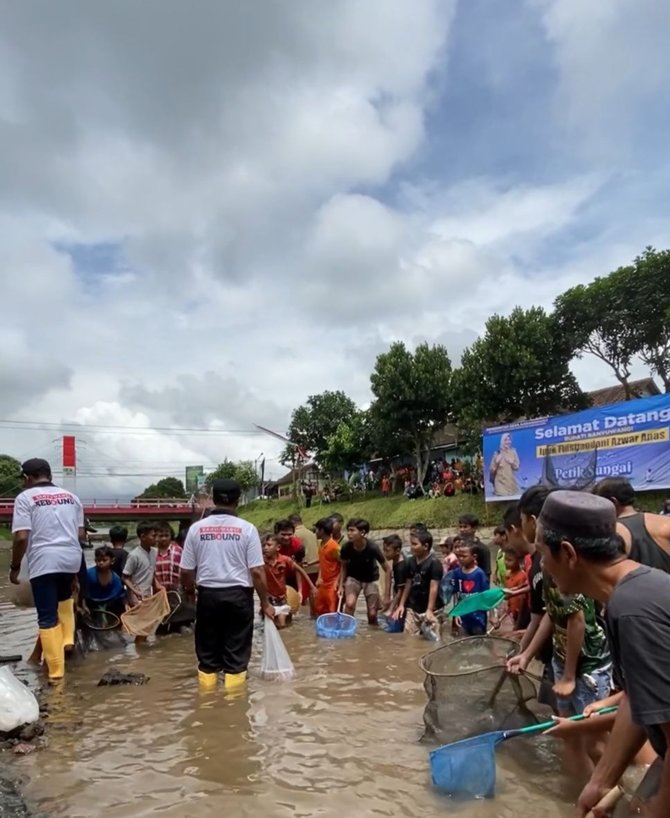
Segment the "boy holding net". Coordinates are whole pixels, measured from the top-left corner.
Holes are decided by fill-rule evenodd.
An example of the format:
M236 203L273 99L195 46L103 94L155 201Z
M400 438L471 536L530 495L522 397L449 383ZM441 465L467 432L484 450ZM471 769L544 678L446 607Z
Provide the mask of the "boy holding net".
M463 542L457 552L459 566L452 571L452 586L455 596L459 600L471 594L479 593L489 589L489 580L485 573L478 565L473 544L469 542ZM485 635L487 630L487 611L475 611L456 619L456 626L467 636L474 636Z
M263 555L264 559L269 603L275 608L274 622L278 630L286 627L291 618L290 609L287 598L287 579L293 579L299 574L309 589L310 596L312 600L316 594L316 588L303 568L290 558L279 552L279 543L277 537L272 534L265 534L262 539Z
M127 608L125 590L121 580L113 569L114 554L113 549L108 546L102 546L95 549L95 565L87 570L87 583L86 606L90 612L102 609L119 617Z
M162 586L158 582L156 578L156 564L158 551L156 547L157 527L155 523L145 522L140 522L137 527L137 535L140 543L129 555L123 571L123 580L126 587L131 593L134 598L134 604L138 604L160 590Z
M404 559L402 551L402 539L396 534L387 536L383 540L383 551L386 561L391 565L392 587L392 593L393 597L389 607L385 610L387 614L391 614L400 604L407 577L407 561Z

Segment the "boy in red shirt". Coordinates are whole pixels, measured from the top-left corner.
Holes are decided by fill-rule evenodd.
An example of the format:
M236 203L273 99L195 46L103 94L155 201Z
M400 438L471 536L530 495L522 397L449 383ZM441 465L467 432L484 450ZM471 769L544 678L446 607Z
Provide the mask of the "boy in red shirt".
M507 602L507 608L515 628L519 619L520 614L528 603L528 597L530 589L527 573L521 565L519 556L514 548L509 547L504 550L505 566L507 575L504 582L504 586Z
M289 557L279 552L279 541L275 535L269 534L263 537L262 542L269 602L275 609L275 623L278 629L284 628L291 618L286 595L287 579L296 579L296 574L300 575L305 581L309 588L310 595L312 599L316 593L316 588L302 567Z

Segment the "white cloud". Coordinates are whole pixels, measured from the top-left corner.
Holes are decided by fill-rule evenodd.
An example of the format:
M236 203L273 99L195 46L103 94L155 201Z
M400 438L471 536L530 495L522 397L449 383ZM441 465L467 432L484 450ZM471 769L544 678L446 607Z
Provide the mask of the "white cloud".
M623 231L601 212L583 234L582 219L614 174L600 163L558 171L551 179L524 178L521 168L500 178L471 178L449 185L413 170L422 161L429 111L440 105L432 77L448 86L451 26L456 3L439 0L296 0L290 4L198 3L196 11L171 0L60 5L44 2L4 4L0 49L0 273L3 309L0 417L82 423L83 492L133 494L162 470L180 474L186 464L265 455L276 474L280 444L261 436L237 433L256 422L285 431L292 407L322 389L343 388L362 404L369 400L369 373L376 355L396 339L446 342L455 363L493 311L506 312L517 303L549 305L560 289L621 264L663 233L658 214L634 212ZM600 66L584 64L589 46L604 47L591 11L581 32L573 22L576 5L547 0L539 7L560 73L561 120L576 121L603 79ZM55 428L43 432L0 429L0 449L58 458ZM641 85L645 67L656 84L659 74L637 39L629 60ZM103 241L118 246L117 261L105 270L85 250ZM555 260L545 247L574 230L574 248ZM603 30L620 34L623 7L619 3ZM579 374L600 383L598 370L582 361ZM444 127L459 128L458 112L444 111ZM584 114L583 131L597 135L599 124ZM97 426L140 426L136 435ZM171 432L175 425L203 428L206 432Z

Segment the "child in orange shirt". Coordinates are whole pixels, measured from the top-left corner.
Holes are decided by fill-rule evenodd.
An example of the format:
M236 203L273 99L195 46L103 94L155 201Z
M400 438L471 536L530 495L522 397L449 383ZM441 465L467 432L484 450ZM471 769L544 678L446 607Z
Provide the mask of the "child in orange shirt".
M506 574L504 591L506 595L508 612L515 627L521 612L527 604L530 587L527 575L521 566L518 554L515 549L507 547L504 551Z
M306 581L312 599L316 592L316 588L303 568L289 557L279 553L279 542L275 535L268 534L264 536L262 542L269 602L277 609L289 609L286 594L287 578L294 578L297 573ZM275 616L275 623L278 629L284 628L291 619L290 609L289 612L277 612Z
M315 611L316 617L324 614L338 612L338 591L341 568L341 563L339 557L340 548L337 542L333 537L333 522L331 518L323 518L316 523L315 532L320 543L319 554L319 576L317 582L317 592L315 604Z

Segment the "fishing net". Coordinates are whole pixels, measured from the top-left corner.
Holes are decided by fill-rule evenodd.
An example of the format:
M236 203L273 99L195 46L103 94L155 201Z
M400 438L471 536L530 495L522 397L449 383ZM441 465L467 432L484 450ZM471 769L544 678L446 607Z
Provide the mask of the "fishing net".
M538 719L528 706L537 698L535 684L526 677L513 676L505 672L504 666L507 658L518 653L520 645L514 640L491 636L482 636L455 640L438 648L420 658L420 665L425 675L424 686L428 699L424 712L424 739L447 743L494 730L513 729L536 723Z
M194 623L196 616L196 608L194 603L186 597L174 590L167 591L167 596L169 607L169 612L162 621L159 629L159 633L168 632L179 632L182 627L188 627Z
M264 630L263 651L260 674L263 679L271 681L286 681L292 679L295 674L294 668L280 635L273 621L268 618L264 618Z
M121 615L121 621L126 632L133 636L145 637L153 636L161 623L170 612L170 606L165 589L161 589L158 593L144 600L136 606Z
M287 586L286 591L286 598L292 614L296 615L295 614L299 612L302 602L302 597L300 593L296 590L290 586Z

